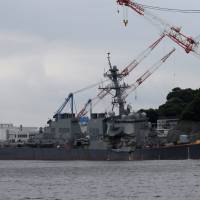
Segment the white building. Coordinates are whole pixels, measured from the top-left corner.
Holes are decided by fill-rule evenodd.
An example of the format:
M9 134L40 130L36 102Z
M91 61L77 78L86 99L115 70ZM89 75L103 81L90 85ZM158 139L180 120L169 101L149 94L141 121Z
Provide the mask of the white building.
M10 123L6 124L0 124L0 141L4 141L8 139L7 137L10 129L11 131L14 127L13 126L13 124L8 124Z
M158 136L161 137L166 137L169 131L170 130L171 130L176 127L176 126L178 123L179 119L175 118L169 118L167 119L161 119L157 120L157 128Z
M20 127L16 127L12 125L14 124L0 124L0 141L3 142L7 141L13 143L24 143L28 141L28 140L32 138L37 134L39 133L39 128L35 127L24 127L21 125Z

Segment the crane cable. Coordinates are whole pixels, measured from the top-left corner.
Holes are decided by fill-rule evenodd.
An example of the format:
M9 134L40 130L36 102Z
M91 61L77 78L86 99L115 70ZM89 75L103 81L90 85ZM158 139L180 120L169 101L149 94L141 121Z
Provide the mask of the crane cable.
M99 85L108 81L110 79L106 79L102 81L100 81L91 85L89 85L85 87L74 92L72 93L75 94L80 93L85 91L89 89L91 89Z
M173 12L185 13L192 14L200 14L200 9L182 9L172 8L162 7L149 5L136 3L138 4L138 5L148 9L158 10L158 11Z

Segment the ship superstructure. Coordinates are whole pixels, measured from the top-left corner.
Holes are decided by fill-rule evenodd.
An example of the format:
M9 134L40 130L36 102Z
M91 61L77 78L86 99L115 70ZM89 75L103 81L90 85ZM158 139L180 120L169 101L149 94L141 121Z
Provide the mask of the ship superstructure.
M131 109L129 105L125 108L126 103L126 99L124 98L124 94L126 90L131 87L128 84L124 83L123 78L127 75L122 71L121 73L117 66L112 66L110 59L110 55L108 52L108 57L109 69L104 75L105 78L110 78L108 79L112 82L104 87L99 87L100 90L107 91L112 95L112 111L108 115L106 119L104 119L104 123L106 123L106 128L104 134L104 139L107 143L109 148L114 149L132 150L136 147L137 141L141 140L142 135L149 131L143 131L148 129L148 121L144 113L142 114L131 112ZM114 112L114 107L118 107L118 113ZM141 132L139 131L144 130Z

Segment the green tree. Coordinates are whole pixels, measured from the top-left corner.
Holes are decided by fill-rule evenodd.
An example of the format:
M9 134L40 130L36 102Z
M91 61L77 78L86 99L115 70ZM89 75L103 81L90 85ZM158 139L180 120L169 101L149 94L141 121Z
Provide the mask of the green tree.
M152 109L152 108L144 110L144 109L139 111L141 112L145 112L150 122L155 123L160 116L169 117L176 117L185 120L191 120L200 121L200 89L195 90L189 89L191 88L183 89L176 87L168 94L166 99L167 99L166 103L162 105L160 105L158 109Z
M159 116L175 117L179 117L181 114L186 105L183 101L183 100L177 97L172 97L174 98L169 99L166 103L160 106L158 110Z
M192 102L188 104L184 111L182 112L181 119L186 120L196 121L200 121L200 95L198 96L196 96Z
M158 111L159 110L155 109L149 108L151 109L145 109L147 110L143 109L142 109L138 112L145 112L148 118L151 123L157 123L158 115Z
M178 98L182 100L183 102L187 103L191 102L194 98L196 93L196 91L189 88L187 89L174 88L167 96L167 100L169 100L174 98Z

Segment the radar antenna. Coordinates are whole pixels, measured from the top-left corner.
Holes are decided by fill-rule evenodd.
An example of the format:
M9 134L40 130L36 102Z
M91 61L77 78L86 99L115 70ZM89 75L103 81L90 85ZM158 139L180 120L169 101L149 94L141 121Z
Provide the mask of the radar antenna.
M113 97L112 103L113 105L113 109L116 106L120 107L119 108L119 115L121 115L125 113L125 108L124 110L125 103L126 103L124 98L122 97L123 93L123 91L129 87L129 86L124 83L122 84L120 83L122 79L124 76L124 74L119 72L119 68L118 70L117 66L112 66L110 59L110 53L108 53L108 61L110 69L103 75L106 77L110 79L112 83L104 87L99 87L99 89L101 89L105 91L109 91L114 90L115 92L114 96Z

